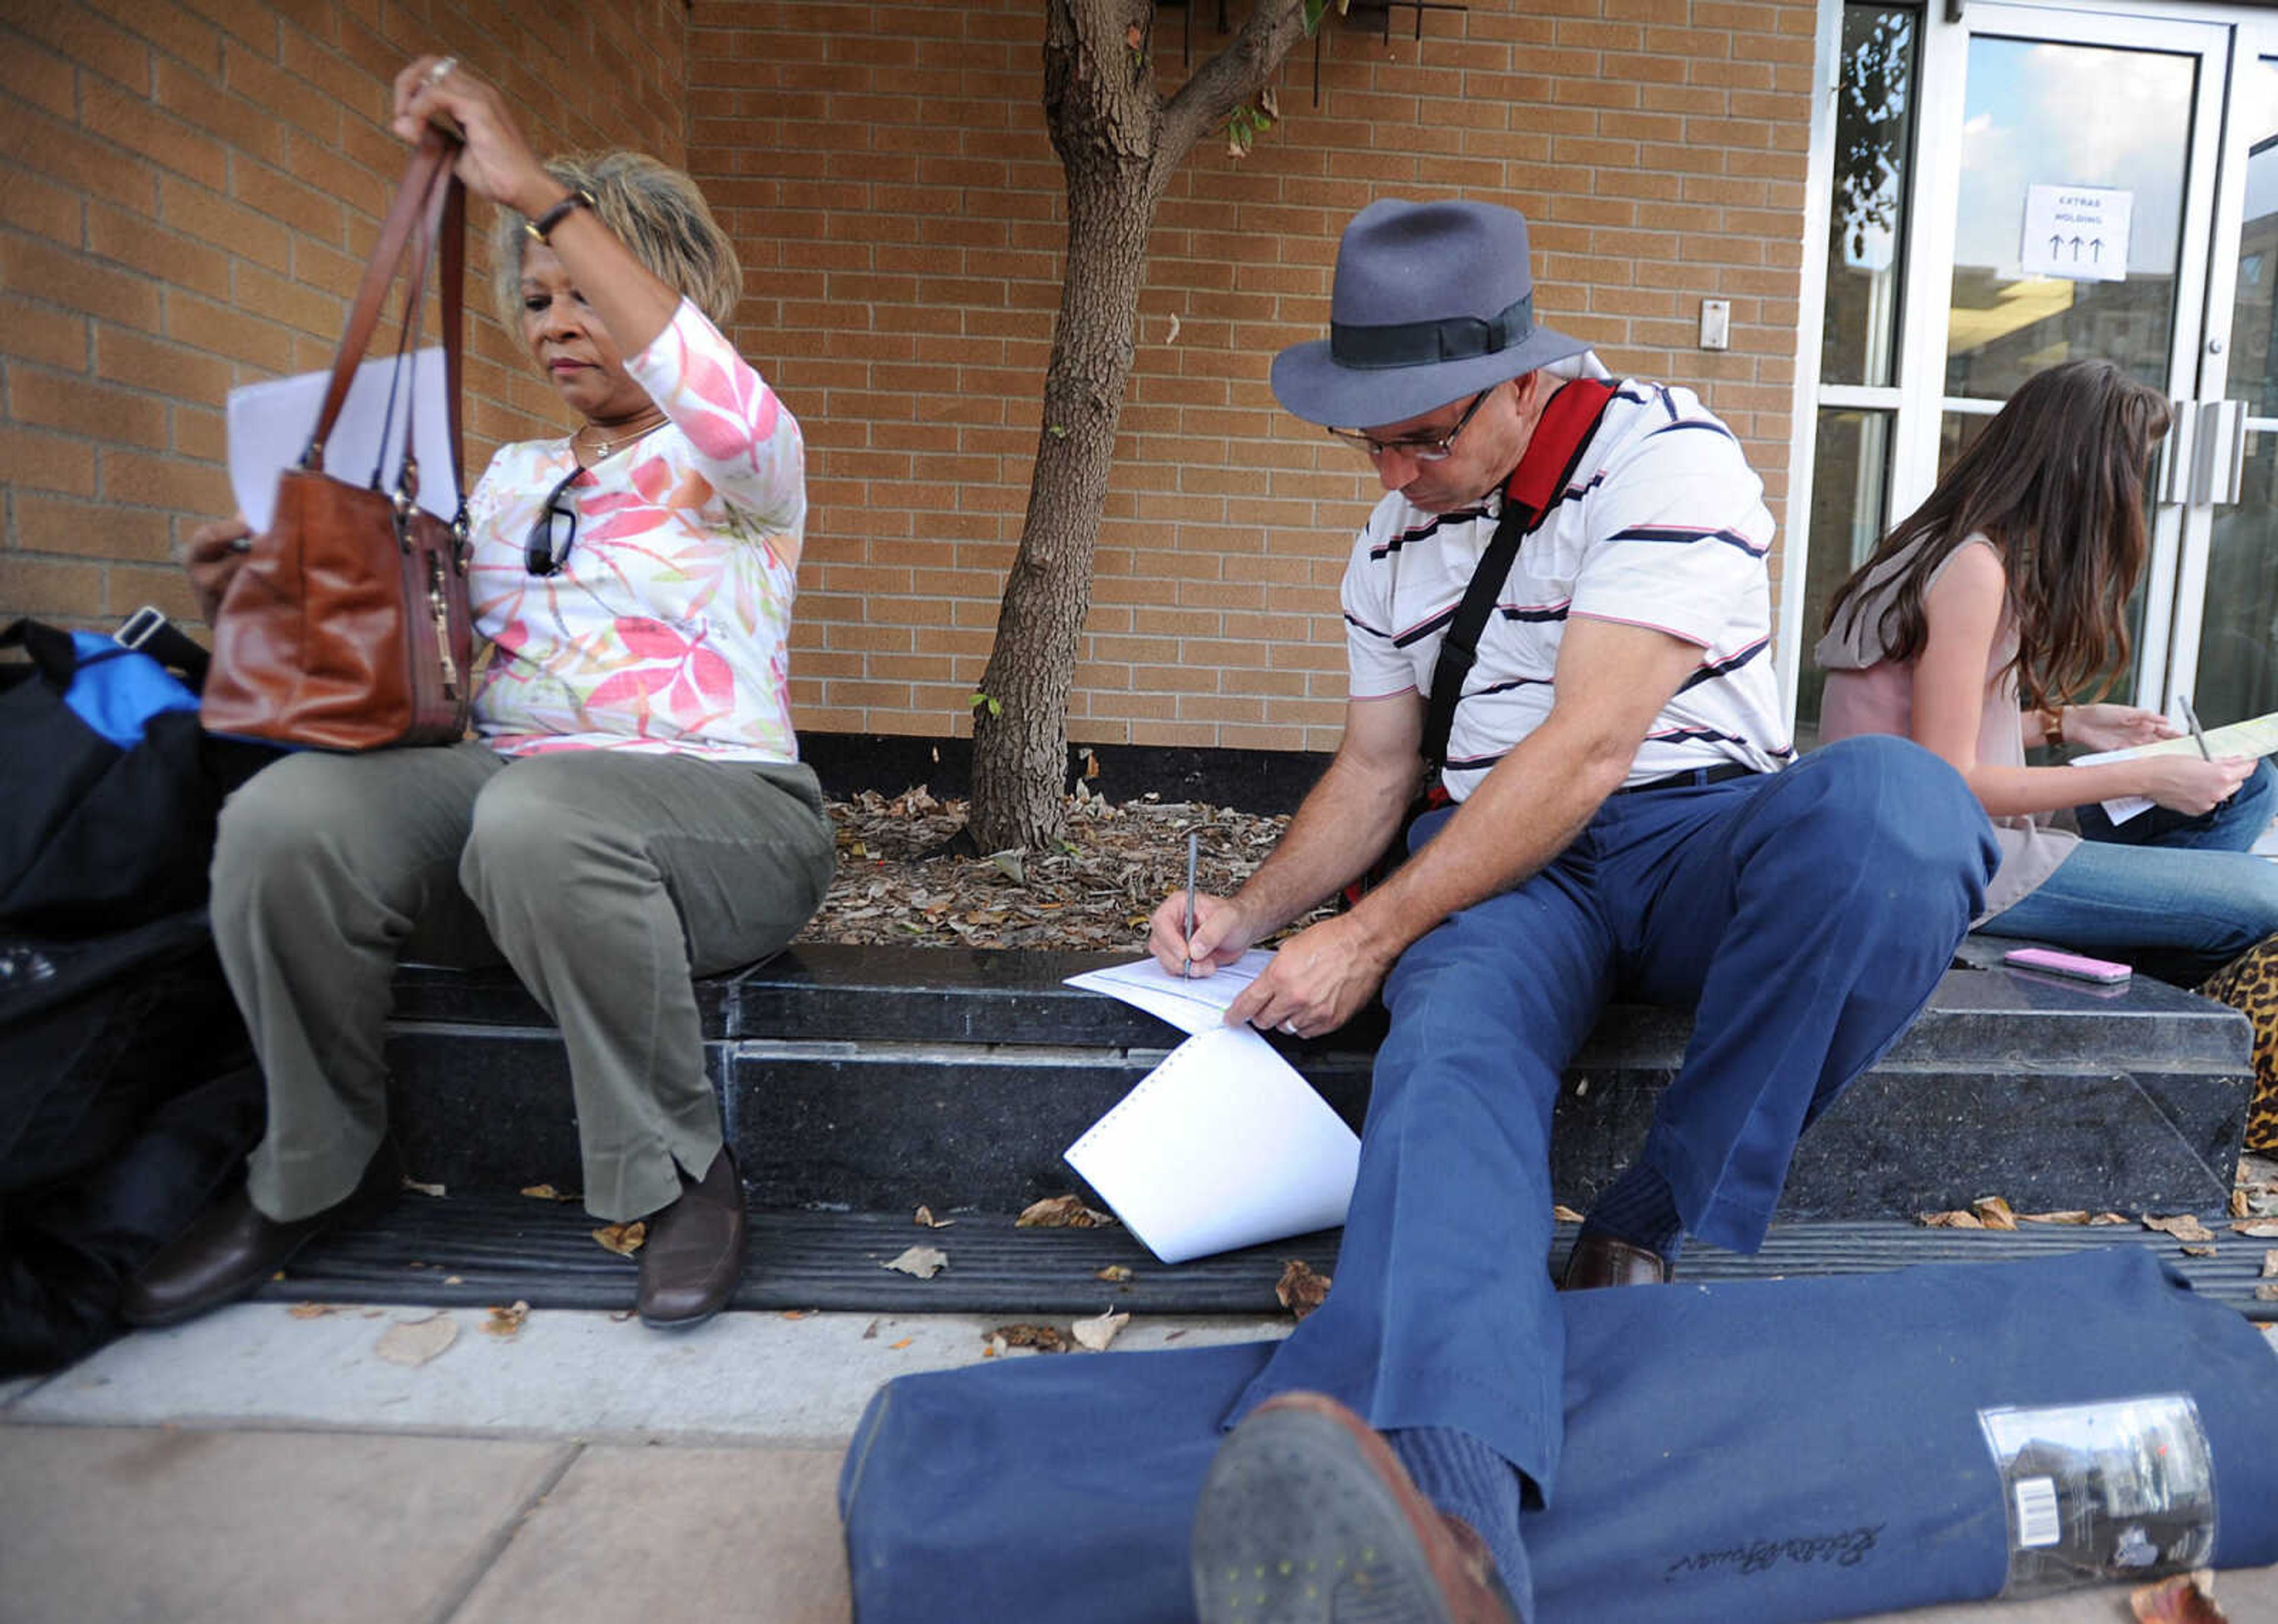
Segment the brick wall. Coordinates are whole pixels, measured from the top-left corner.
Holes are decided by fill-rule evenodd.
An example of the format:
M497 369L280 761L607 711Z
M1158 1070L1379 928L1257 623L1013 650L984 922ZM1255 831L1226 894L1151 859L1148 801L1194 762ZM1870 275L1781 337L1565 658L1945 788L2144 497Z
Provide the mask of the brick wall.
M400 153L378 126L387 74L416 49L447 48L506 81L547 145L637 143L692 169L743 248L751 286L736 337L806 425L814 507L792 663L798 718L809 730L962 733L1023 514L1062 246L1061 177L1042 127L1038 0L623 0L582 11L478 0L462 8L365 0L106 0L44 11L11 0L0 24L0 477L8 488L0 611L96 620L151 600L187 611L168 550L201 517L228 511L218 403L228 385L322 362ZM1541 319L1595 342L1615 369L1696 384L1737 429L1777 497L1784 490L1813 44L1813 0L1474 0L1468 11L1398 12L1391 40L1333 22L1319 57L1301 46L1280 87L1286 123L1239 164L1207 142L1176 179L1159 216L1070 730L1079 741L1323 749L1335 742L1344 682L1335 582L1374 488L1366 466L1274 407L1265 377L1274 349L1323 331L1336 233L1372 196L1462 194L1517 203L1533 221ZM499 438L560 430L547 391L485 316L472 336L471 465ZM1715 355L1692 347L1701 298L1732 301L1733 348ZM1188 8L1163 6L1151 47L1166 86L1177 82ZM1216 7L1196 0L1193 50L1214 50Z
M685 9L681 0L615 0L582 6L386 0L109 0L98 4L7 0L0 16L0 467L7 511L0 545L0 620L22 613L99 624L149 601L187 619L195 613L172 552L191 528L234 509L225 468L223 400L231 385L328 364L406 149L382 126L394 72L420 51L453 51L508 89L539 148L633 144L684 164ZM558 431L551 393L487 315L470 325L468 457L476 470L498 440ZM485 308L478 244L470 301ZM486 232L490 211L477 205L470 226Z
M1467 195L1517 204L1533 222L1540 318L1599 344L1610 366L1701 385L1778 493L1785 469L1815 19L1810 0L1476 0L1466 13L1428 12L1420 46L1403 11L1388 42L1349 21L1322 42L1317 111L1311 48L1292 57L1279 93L1287 122L1238 163L1215 142L1193 156L1160 211L1070 727L1078 741L1326 749L1336 740L1345 686L1336 581L1375 487L1365 463L1275 408L1265 380L1275 348L1322 333L1336 233L1373 196ZM753 285L741 339L806 425L815 515L804 568L793 679L802 726L891 733L963 732L1023 515L1066 216L1041 111L1040 7L1032 0L882 0L847 4L699 4L690 39L691 164L743 246ZM1732 301L1733 347L1714 355L1693 347L1701 298ZM1177 83L1188 13L1161 8L1151 45L1166 86ZM1215 50L1215 6L1195 5L1194 52Z

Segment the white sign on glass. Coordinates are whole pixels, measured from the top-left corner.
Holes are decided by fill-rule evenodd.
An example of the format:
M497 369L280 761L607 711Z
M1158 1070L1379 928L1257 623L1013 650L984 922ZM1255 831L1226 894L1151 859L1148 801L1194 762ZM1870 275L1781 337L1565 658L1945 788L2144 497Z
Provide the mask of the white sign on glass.
M2131 189L2035 184L2028 187L2021 255L2022 274L2077 280L2125 281L2135 194Z

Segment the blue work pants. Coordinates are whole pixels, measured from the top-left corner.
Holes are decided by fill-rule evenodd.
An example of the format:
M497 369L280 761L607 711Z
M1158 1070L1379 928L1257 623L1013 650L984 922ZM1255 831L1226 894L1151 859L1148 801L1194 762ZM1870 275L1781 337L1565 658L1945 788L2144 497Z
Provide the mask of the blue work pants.
M1641 1156L1667 1178L1691 1233L1740 1251L1759 1246L1807 1122L1885 1050L1928 999L1976 912L1999 857L1986 817L1960 776L1929 751L1898 737L1870 735L1823 748L1779 774L1612 797L1561 857L1524 884L1452 916L1404 952L1384 987L1392 1022L1375 1068L1356 1188L1328 1301L1296 1330L1227 1420L1282 1390L1326 1391L1381 1429L1451 1427L1487 1443L1547 1495L1555 1475L1563 1417L1563 1323L1545 1266L1552 1233L1549 1133L1562 1071L1613 994L1698 1008L1683 1066L1661 1097ZM1418 822L1418 844L1449 813Z

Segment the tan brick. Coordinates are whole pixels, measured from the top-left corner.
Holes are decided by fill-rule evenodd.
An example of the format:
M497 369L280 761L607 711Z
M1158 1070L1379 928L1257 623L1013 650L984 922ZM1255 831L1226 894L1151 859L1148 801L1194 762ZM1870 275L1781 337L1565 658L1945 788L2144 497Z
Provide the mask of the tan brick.
M96 492L95 446L87 440L9 423L0 423L0 484L17 490L29 489L90 496Z
M76 4L18 4L8 7L6 25L42 44L57 55L133 91L148 92L149 79L149 52L140 41L87 7Z
M219 404L232 383L229 363L184 347L107 324L96 332L95 375L99 378L175 398Z
M226 469L216 464L197 462L173 454L152 454L107 448L102 454L103 492L107 500L173 510L203 517L220 516L233 510L235 506Z
M280 272L288 266L290 233L285 225L239 202L186 181L168 177L160 179L161 218L165 225Z
M170 522L167 514L146 508L121 507L111 501L94 502L18 492L11 503L16 545L26 553L169 563L173 556Z
M223 145L154 105L144 94L126 92L100 80L90 79L82 86L81 120L85 129L216 190L226 184L229 157Z
M0 296L0 352L12 358L34 361L51 368L84 372L88 368L90 324L85 317L9 294Z
M0 553L0 618L32 614L48 618L72 617L90 621L104 614L104 571L101 566L90 563Z
M7 369L9 411L17 421L106 441L160 448L167 444L165 404L157 398L20 363L11 363Z

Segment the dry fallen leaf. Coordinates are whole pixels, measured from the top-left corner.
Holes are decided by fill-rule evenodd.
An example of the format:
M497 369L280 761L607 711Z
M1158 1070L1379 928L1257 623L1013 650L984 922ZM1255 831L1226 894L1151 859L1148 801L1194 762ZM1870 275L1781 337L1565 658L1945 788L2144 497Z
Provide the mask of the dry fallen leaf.
M2234 1233L2242 1236L2259 1239L2278 1239L2278 1221L2256 1221L2252 1222L2234 1222L2230 1227Z
M1948 1211L1922 1213L1917 1215L1918 1223L1925 1227L1981 1230L1986 1226L1973 1212L1956 1209Z
M2015 1215L2019 1223L2026 1223L2085 1226L2091 1223L2091 1215L2084 1209L2069 1209L2058 1211Z
M1980 1220L1985 1229L1996 1231L2014 1231L2016 1227L2015 1216L2006 1200L1997 1195L1976 1198L1971 1204L1971 1210Z
M447 1315L438 1313L417 1320L392 1323L378 1340L374 1350L379 1360L408 1368L424 1365L447 1349L457 1339L458 1325Z
M604 1248L621 1256L631 1258L642 1246L647 1239L645 1222L636 1221L630 1224L615 1224L598 1228L591 1231L595 1241Z
M1276 1299L1300 1321L1319 1308L1331 1288L1333 1278L1314 1270L1302 1259L1285 1260L1285 1269L1275 1287Z
M2267 1249L2264 1254L2261 1274L2264 1278L2278 1277L2278 1248Z
M781 1311L780 1317L788 1321L799 1321L807 1317L812 1311L793 1308Z
M989 1334L989 1346L999 1350L1014 1346L1033 1348L1042 1353L1057 1353L1067 1351L1070 1346L1069 1336L1054 1326L1021 1323L1002 1325Z
M579 1198L576 1193L562 1192L549 1184L539 1184L521 1188L520 1193L524 1196L545 1201L559 1202L577 1201Z
M2229 1213L2235 1217L2244 1217L2251 1216L2252 1209L2251 1200L2247 1191L2241 1188L2234 1188L2229 1196Z
M913 1337L906 1337L889 1345L890 1351L899 1351L909 1347L914 1340Z
M511 1338L516 1335L530 1315L530 1306L526 1300L518 1300L508 1307L491 1306L480 1330L485 1334L501 1338Z
M1093 1318L1075 1321L1071 1329L1076 1342L1089 1351L1100 1352L1107 1350L1132 1317L1129 1313L1109 1310Z
M1555 1222L1578 1224L1583 1222L1585 1215L1568 1206L1562 1204L1556 1204L1552 1215Z
M2144 1214L2140 1220L2145 1229L2167 1234L2179 1240L2190 1242L2207 1242L2214 1239L2213 1234L2196 1216L2187 1213L2165 1216Z
M456 1275L447 1276L443 1283L447 1285L456 1285L464 1284L463 1277Z
M2129 1600L2138 1624L2227 1624L2227 1616L2213 1598L2212 1570L2201 1569L2133 1590Z
M433 1198L443 1198L446 1193L446 1186L440 1183L429 1183L419 1181L406 1176L401 1178L401 1186L404 1190L416 1193Z
M1071 1193L1036 1201L1024 1208L1016 1220L1016 1227L1059 1227L1089 1228L1112 1225L1115 1221L1111 1216L1089 1208L1076 1195Z
M2218 1248L2213 1246L2183 1245L2180 1249L2183 1255L2202 1258L2213 1258L2218 1256Z
M883 1269L904 1273L921 1280L929 1280L946 1266L949 1260L946 1252L940 1248L929 1246L913 1246L894 1259L880 1265Z
M325 1316L336 1313L336 1306L310 1302L302 1302L292 1306L288 1310L289 1316L295 1319L307 1320Z
M914 1222L919 1226L936 1229L949 1227L954 1224L955 1219L936 1218L929 1206L921 1205L915 1208Z
M1134 1277L1134 1270L1129 1266L1112 1264L1097 1270L1095 1278L1110 1283L1123 1283L1130 1281Z
M861 1339L868 1340L875 1339L879 1329L880 1322L874 1319L866 1327L861 1335Z
M629 1309L610 1312L608 1318L613 1323L626 1323L635 1319L638 1310Z
M2255 1296L2258 1300L2268 1301L2278 1300L2278 1282L2263 1282L2257 1285L2255 1290Z
M2094 1227L2122 1225L2129 1222L2123 1215L2114 1212L2106 1211L2098 1214L2090 1219L2090 1225Z

